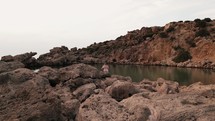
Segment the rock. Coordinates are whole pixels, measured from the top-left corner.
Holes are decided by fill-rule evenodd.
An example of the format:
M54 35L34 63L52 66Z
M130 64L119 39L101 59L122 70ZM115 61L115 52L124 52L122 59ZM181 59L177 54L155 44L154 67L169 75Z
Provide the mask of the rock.
M40 65L45 66L64 66L72 64L72 61L74 58L77 59L75 55L74 54L73 49L71 52L67 47L63 46L60 46L62 47L54 47L54 48L50 50L50 52L39 56L39 58L37 60Z
M17 79L11 79L7 80L8 83L1 84L0 87L0 94L3 98L0 98L0 120L36 120L40 121L47 120L57 120L62 121L60 100L55 96L46 94L46 90L50 90L48 80L42 77L38 76L32 78L28 76L33 75L26 69L22 69L20 70L16 70L12 73L16 74L11 76L15 78L17 74ZM19 77L22 80L18 80Z
M37 76L36 75L32 70L31 70L24 68L20 68L15 70L14 71L2 73L0 75L0 84L4 84L9 82L8 81L12 84L19 84L31 79Z
M0 73L5 72L11 71L19 68L24 68L25 66L23 63L19 62L4 62L0 61Z
M75 118L78 112L78 110L80 106L80 101L75 98L71 92L69 88L70 87L59 85L55 85L57 86L50 91L51 95L57 96L61 101L61 111L63 118L63 120L75 120Z
M1 59L1 61L8 62L14 61L14 57L10 55L6 55L8 56L3 56Z
M33 67L37 66L37 64L36 59L32 56L34 56L38 53L34 52L29 52L31 53L26 53L13 56L9 55L7 56L3 56L1 59L1 61L10 62L14 61L18 61L22 63L27 67Z
M99 72L96 68L89 65L83 64L75 64L73 65L59 69L60 77L58 78L62 81L66 81L70 79L73 79L81 77L82 78L99 78L102 76L99 73Z
M151 100L144 97L140 94L136 94L128 98L121 101L120 104L121 104L125 107L131 112L135 115L135 121L159 121L161 116L159 108L158 109L154 103L153 105L153 102Z
M73 95L81 102L82 102L88 98L92 93L93 95L95 88L96 90L96 85L93 83L88 83L90 84L86 84L79 87L74 91L73 90Z
M130 82L126 82L120 81L119 80L115 82L110 86L105 89L105 93L106 91L110 96L118 101L122 101L121 100L129 97L136 93L137 93L137 91L134 85Z
M132 114L125 108L121 105L115 100L110 97L111 96L106 95L102 95L98 94L99 95L91 95L86 101L82 103L79 109L79 111L76 118L76 121L89 121L93 119L93 120L98 121L131 121L135 120L133 114Z
M45 67L40 68L38 72L39 75L48 79L50 83L50 85L54 87L55 86L60 83L59 77L59 73L57 69L54 69L50 67L44 66Z

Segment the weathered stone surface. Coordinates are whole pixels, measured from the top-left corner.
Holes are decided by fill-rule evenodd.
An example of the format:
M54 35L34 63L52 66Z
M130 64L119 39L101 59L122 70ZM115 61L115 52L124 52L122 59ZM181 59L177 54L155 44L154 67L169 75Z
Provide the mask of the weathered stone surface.
M23 63L19 62L6 62L0 61L0 73L5 72L11 71L19 68L24 68L25 66Z
M132 114L125 108L121 105L115 100L106 94L103 95L99 94L97 95L93 95L89 97L86 101L82 103L79 109L79 111L76 118L76 121L92 121L90 120L99 121L131 121L135 120L133 114Z
M121 100L129 97L136 93L137 93L137 91L135 87L131 82L121 81L117 80L119 81L114 82L111 86L107 87L105 91L113 98L117 100L117 101L121 101Z

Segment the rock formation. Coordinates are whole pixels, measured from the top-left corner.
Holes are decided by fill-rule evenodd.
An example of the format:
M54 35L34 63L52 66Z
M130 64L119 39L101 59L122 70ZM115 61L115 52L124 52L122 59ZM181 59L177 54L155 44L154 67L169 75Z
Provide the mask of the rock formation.
M144 80L140 82L132 82L131 78L115 75L105 75L95 68L89 65L83 64L74 64L69 66L60 68L43 67L39 68L39 71L35 71L25 68L22 66L5 71L0 72L0 120L4 121L19 120L48 121L46 120L59 121L91 121L93 120L104 121L169 121L173 120L177 121L186 120L211 121L215 120L215 84L203 85L200 83L196 83L186 87L187 86L180 87L177 82L168 81L160 78L155 81Z

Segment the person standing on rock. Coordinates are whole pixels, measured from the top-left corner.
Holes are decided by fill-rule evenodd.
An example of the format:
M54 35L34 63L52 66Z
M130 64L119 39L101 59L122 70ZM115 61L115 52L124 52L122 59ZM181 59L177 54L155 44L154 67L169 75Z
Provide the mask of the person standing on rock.
M109 67L106 63L101 67L103 68L101 68L104 73L107 74L109 73Z

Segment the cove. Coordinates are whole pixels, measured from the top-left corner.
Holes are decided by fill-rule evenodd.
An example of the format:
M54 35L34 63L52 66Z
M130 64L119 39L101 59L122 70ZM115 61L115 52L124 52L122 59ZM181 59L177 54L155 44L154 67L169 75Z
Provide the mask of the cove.
M196 82L201 82L204 84L214 84L215 82L215 70L205 69L189 68L169 67L157 66L153 66L133 65L123 65L111 64L113 65L109 65L110 69L110 74L113 74L125 76L130 76L134 82L138 82L144 79L148 79L154 81L161 77L167 80L175 81L179 82L180 85L189 85ZM92 66L94 66L99 69L101 69L102 65L100 64L96 64Z

